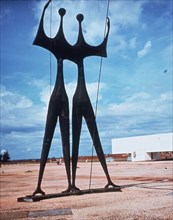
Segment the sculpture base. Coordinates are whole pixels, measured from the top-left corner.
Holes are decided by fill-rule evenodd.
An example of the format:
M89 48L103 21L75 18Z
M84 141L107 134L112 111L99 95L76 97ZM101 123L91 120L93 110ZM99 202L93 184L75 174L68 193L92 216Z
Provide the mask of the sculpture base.
M77 191L69 192L65 192L52 194L40 195L33 196L31 195L24 197L20 197L16 200L19 202L34 202L42 200L54 198L61 197L76 195L80 195L96 193L115 192L120 191L121 191L121 189L118 185L117 187L105 188L101 188L89 189Z

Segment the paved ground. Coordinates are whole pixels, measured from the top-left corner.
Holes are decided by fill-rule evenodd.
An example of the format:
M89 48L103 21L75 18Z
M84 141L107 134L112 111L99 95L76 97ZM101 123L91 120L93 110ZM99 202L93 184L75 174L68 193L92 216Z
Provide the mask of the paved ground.
M30 219L69 220L119 220L123 219L136 220L156 220L173 219L173 161L159 161L155 162L112 162L108 163L108 168L112 179L114 183L120 185L122 188L122 192L113 192L92 194L71 196L44 200L37 202L17 202L17 198L30 194L35 190L37 180L39 165L37 164L9 165L2 166L1 168L1 215L0 219L6 220L7 219ZM42 185L42 189L47 193L58 193L66 189L67 184L64 165L58 165L55 163L48 163L46 168ZM77 171L77 186L81 189L88 189L89 185L90 163L79 163ZM101 188L105 186L107 182L101 167L99 163L93 163L92 184L91 188Z

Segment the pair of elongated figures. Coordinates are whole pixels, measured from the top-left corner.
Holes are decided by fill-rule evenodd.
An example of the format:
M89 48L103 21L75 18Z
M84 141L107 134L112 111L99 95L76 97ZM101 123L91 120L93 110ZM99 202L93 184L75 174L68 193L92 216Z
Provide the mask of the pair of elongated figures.
M79 32L76 44L72 46L66 41L63 30L63 17L66 12L63 8L59 9L60 21L60 26L56 36L53 39L46 36L43 25L45 11L51 1L49 0L44 7L41 18L37 34L33 44L43 47L53 53L57 59L57 75L54 89L51 96L49 103L46 125L42 149L38 181L36 190L33 192L33 196L39 193L45 194L41 188L41 183L45 167L54 133L58 118L59 116L59 120L61 135L64 160L68 182L68 186L65 192L76 191L80 190L76 187L75 183L78 154L80 137L82 121L82 117L84 117L90 133L97 155L102 166L108 181L106 188L110 186L116 187L116 185L111 181L104 156L98 132L94 113L86 88L85 82L83 61L86 56L99 56L106 57L106 48L110 25L109 19L107 17L107 32L102 43L98 46L90 46L85 42L82 31L82 22L84 18L82 14L77 14L77 19L79 23ZM72 181L71 178L70 163L69 118L69 107L68 98L65 90L63 74L63 60L67 59L77 64L78 70L78 78L77 87L73 98L72 119Z

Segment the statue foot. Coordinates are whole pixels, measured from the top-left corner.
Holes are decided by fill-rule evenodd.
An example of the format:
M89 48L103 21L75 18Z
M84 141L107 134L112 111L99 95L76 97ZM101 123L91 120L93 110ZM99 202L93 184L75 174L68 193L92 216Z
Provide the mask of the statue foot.
M115 187L119 187L119 188L121 187L115 184L111 181L109 181L105 187L105 188L109 188L109 186Z
M71 191L74 192L80 192L80 189L78 188L74 185L71 186Z
M42 188L37 188L32 195L33 196L35 196L37 194L45 195L45 192L40 189Z
M70 186L65 190L61 192L63 193L67 193L71 191L71 186Z
M62 193L75 192L80 192L80 189L73 185L69 186L65 191L62 191Z

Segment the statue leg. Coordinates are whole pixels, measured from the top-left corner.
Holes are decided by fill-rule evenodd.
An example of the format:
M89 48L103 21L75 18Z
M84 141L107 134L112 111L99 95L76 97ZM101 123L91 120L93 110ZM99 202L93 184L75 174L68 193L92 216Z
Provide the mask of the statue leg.
M72 119L72 188L71 186L72 191L77 191L79 190L75 185L76 172L78 157L79 145L81 129L82 121L82 116L79 110L79 107L77 102L73 102Z
M46 194L41 190L41 184L44 171L48 156L52 140L56 124L57 123L58 111L57 107L55 107L55 103L50 100L52 99L50 99L48 111L46 123L44 138L43 143L41 156L40 163L40 167L38 180L37 187L33 194L33 196L34 196L39 193L41 193L42 195Z
M71 183L70 166L70 146L69 135L70 137L69 130L69 109L68 100L62 104L62 110L60 115L59 118L60 127L62 140L62 144L64 160L66 171L68 183L68 188L63 192L69 192L71 189Z
M100 140L96 123L95 118L95 116L89 99L85 108L84 117L86 121L86 123L88 127L89 131L93 141L93 144L95 148L98 158L101 164L107 178L108 182L108 184L104 187L107 188L110 186L116 187L117 185L114 184L111 180L109 175L103 150L101 144Z

